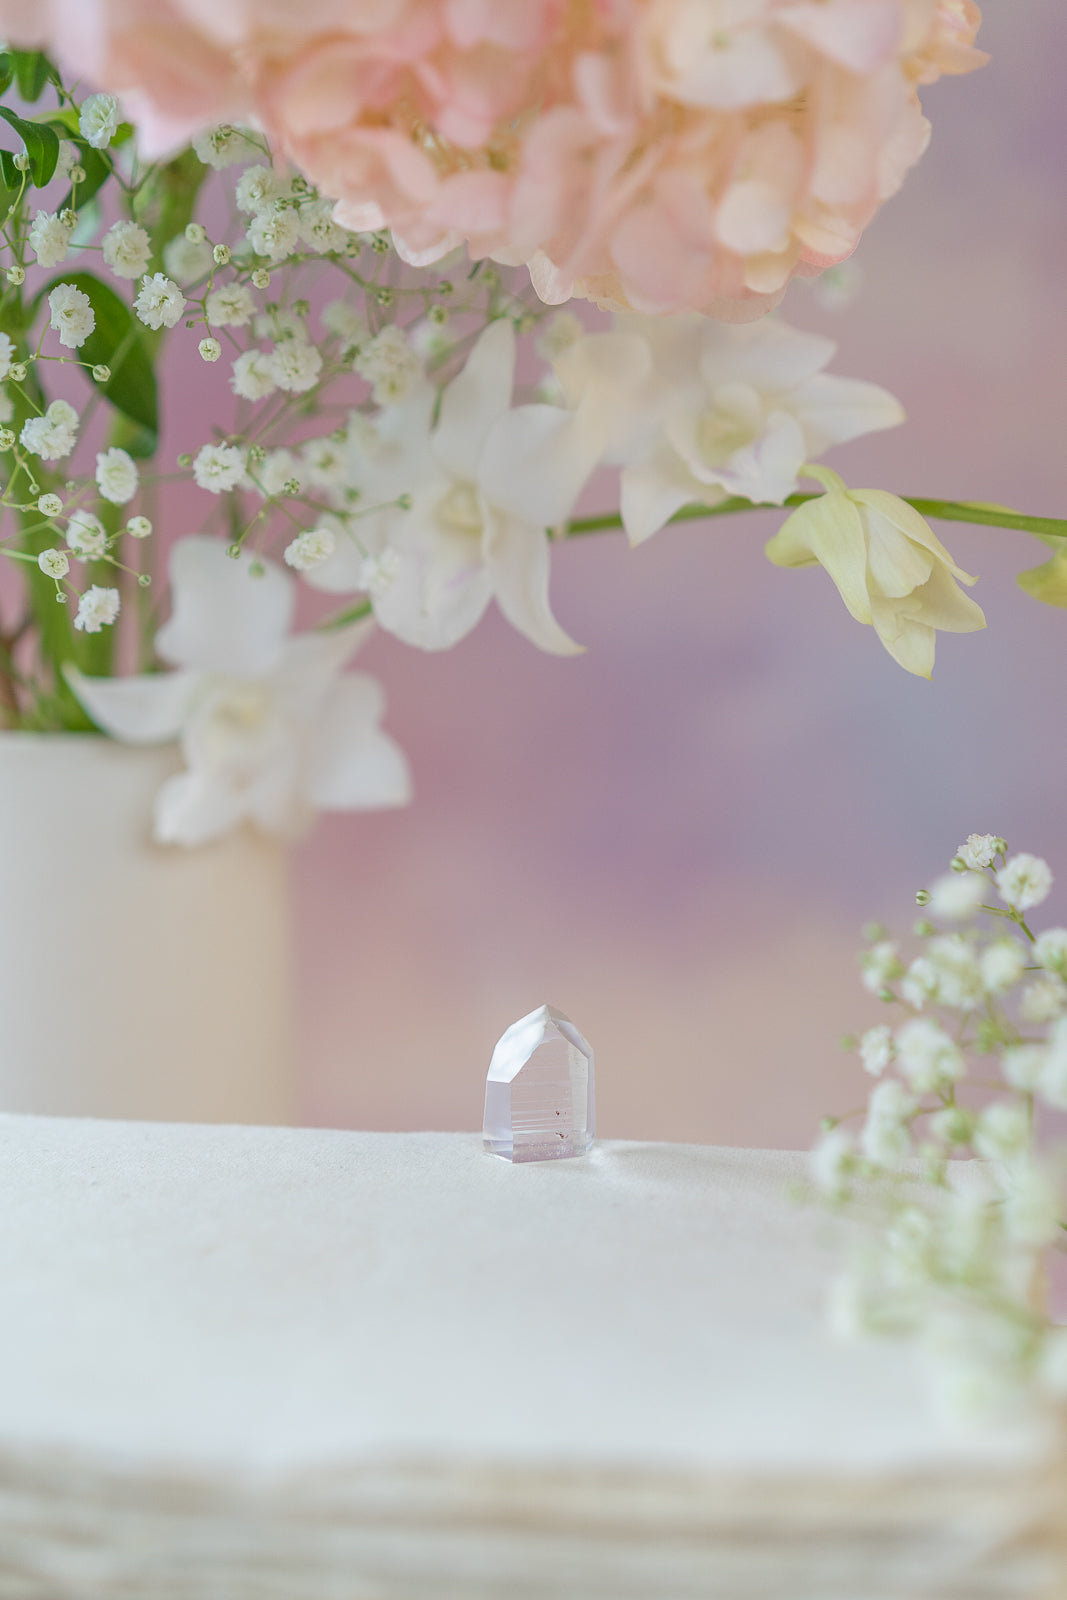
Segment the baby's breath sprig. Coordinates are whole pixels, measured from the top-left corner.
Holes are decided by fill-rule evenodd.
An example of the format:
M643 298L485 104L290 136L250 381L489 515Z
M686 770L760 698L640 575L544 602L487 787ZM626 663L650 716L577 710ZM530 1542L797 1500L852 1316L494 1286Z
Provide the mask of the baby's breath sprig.
M901 1019L875 1025L845 1041L875 1083L866 1105L842 1118L826 1118L810 1164L815 1187L830 1208L862 1225L847 1269L833 1286L831 1318L843 1332L903 1334L919 1342L950 1408L983 1411L1036 1388L1067 1389L1067 1333L1053 1326L1043 1296L1046 1253L1062 1248L1067 1226L1067 1149L1041 1138L1043 1121L1067 1109L1067 927L1033 932L1026 916L1049 896L1053 879L1047 862L1029 853L1011 853L1003 836L971 834L951 860L950 870L915 896L924 914L914 929L921 948L909 957L881 925L870 926L860 960L863 984Z

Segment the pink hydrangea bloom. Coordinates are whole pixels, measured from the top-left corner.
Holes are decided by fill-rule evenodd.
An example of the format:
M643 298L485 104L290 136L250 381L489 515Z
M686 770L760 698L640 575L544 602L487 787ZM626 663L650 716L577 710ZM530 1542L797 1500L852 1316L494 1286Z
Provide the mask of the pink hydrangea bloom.
M152 153L215 121L254 115L322 192L337 200L337 219L357 231L389 227L404 258L423 265L465 240L473 255L529 265L537 291L552 303L580 294L613 307L665 313L691 309L746 320L775 305L792 275L810 275L847 258L882 201L895 192L930 137L916 89L945 74L971 71L987 58L973 46L981 15L972 0L528 0L509 6L491 0L233 0L0 0L0 28L17 41L44 42L125 101Z

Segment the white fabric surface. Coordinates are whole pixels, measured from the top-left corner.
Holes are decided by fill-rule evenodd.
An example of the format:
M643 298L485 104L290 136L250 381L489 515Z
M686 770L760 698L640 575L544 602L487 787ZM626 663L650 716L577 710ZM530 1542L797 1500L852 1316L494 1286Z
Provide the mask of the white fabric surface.
M0 1117L0 1371L19 1378L0 1389L0 1438L130 1457L262 1469L401 1458L677 1464L704 1467L893 1466L995 1455L1019 1442L953 1437L933 1426L908 1351L890 1345L836 1346L822 1330L821 1295L833 1263L818 1241L818 1217L789 1205L784 1190L805 1172L803 1155L608 1141L581 1159L515 1166L483 1153L478 1137L117 1123Z
M977 1600L1031 1600L1051 1579L1045 1529L1058 1492L1028 1437L953 1438L931 1424L907 1352L889 1346L835 1347L822 1331L819 1299L832 1262L819 1247L815 1218L790 1206L782 1191L804 1171L798 1154L607 1142L584 1159L514 1166L484 1154L475 1135L348 1133L0 1117L0 1600Z

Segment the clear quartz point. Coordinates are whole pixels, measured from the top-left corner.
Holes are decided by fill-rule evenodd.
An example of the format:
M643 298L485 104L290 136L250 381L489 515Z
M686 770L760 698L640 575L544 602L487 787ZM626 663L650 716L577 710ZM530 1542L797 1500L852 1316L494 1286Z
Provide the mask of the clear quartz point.
M508 1027L495 1047L487 1075L483 1139L486 1150L513 1162L550 1160L584 1155L592 1145L595 1130L594 1051L568 1017L546 1004Z

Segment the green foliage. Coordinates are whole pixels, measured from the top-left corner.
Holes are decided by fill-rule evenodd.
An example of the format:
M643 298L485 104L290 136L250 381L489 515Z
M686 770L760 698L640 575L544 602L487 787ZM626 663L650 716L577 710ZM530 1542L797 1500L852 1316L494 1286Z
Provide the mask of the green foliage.
M36 187L44 187L54 175L59 156L59 138L54 127L48 124L27 121L6 107L0 105L0 116L11 128L23 143L29 163L29 178ZM18 188L20 177L12 152L0 152L0 165L3 169L4 183L8 189Z
M96 328L79 350L80 359L90 364L107 365L111 370L110 380L99 386L111 405L140 430L134 437L139 455L148 456L155 450L158 432L158 400L156 379L149 353L141 336L141 326L134 317L129 306L107 285L90 272L64 273L49 281L36 298L36 305L59 283L72 284L88 296L96 317Z

